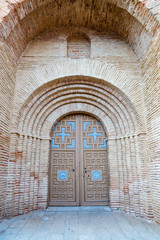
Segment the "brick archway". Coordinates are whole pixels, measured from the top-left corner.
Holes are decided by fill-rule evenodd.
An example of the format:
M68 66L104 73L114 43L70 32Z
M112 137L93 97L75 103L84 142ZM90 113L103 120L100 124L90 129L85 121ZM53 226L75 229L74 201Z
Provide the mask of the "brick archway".
M104 30L108 29L114 25L116 29L111 29L124 37L129 43L138 59L142 74L143 79L142 90L142 102L138 105L145 105L145 112L141 114L146 118L146 125L148 136L148 145L150 157L146 156L146 160L150 158L150 170L152 189L153 198L150 198L150 202L154 204L154 213L155 221L160 222L159 207L159 192L160 186L158 177L160 168L159 149L159 129L156 123L159 122L159 62L159 51L160 47L159 42L159 3L151 0L147 1L127 1L109 0L104 2L109 6L104 5L104 9L102 10L103 1L87 1L91 3L87 6L81 1L72 1L83 3L77 6L76 10L83 14L74 14L68 9L73 17L72 25L97 28L103 31L105 20L109 18L108 25ZM55 16L59 19L64 16L63 10L67 5L63 5L63 1L55 1L47 0L43 1L17 0L10 0L8 1L2 1L1 6L0 28L1 28L0 42L1 60L1 89L2 87L1 98L2 109L0 129L2 138L1 147L1 151L2 156L0 165L1 165L0 173L1 181L1 208L0 219L4 218L9 209L5 209L6 195L6 188L7 180L10 184L10 172L13 176L14 169L12 172L11 167L15 163L8 162L9 156L9 150L11 155L10 159L14 158L14 149L9 149L10 141L10 135L14 93L16 78L16 72L17 64L23 52L29 43L37 35L47 28L56 25ZM93 12L92 17L87 17L99 25L90 26L91 22L84 21L84 17ZM149 214L152 216L152 206L147 206ZM16 190L11 190L13 195L17 196ZM74 5L70 5L72 9L75 13ZM81 21L76 17L81 16ZM46 14L49 8L50 14ZM148 171L148 163L145 172ZM50 23L52 18L54 24ZM112 24L112 20L116 23L118 24ZM59 26L63 26L62 21ZM111 17L108 15L111 11ZM8 164L9 166L9 175L8 172ZM97 13L93 11L96 9ZM50 26L45 23L48 22ZM17 144L15 139L15 145ZM68 4L67 0L65 3ZM51 9L52 2L53 5Z
M110 205L113 210L119 208L127 212L133 212L138 216L149 216L150 212L146 211L149 203L150 196L144 189L150 187L148 182L148 169L144 170L144 166L147 166L145 149L146 147L146 135L144 131L138 114L130 101L125 94L111 84L91 78L87 82L87 76L85 80L79 76L74 78L70 77L48 83L36 90L26 101L22 108L16 122L18 129L12 132L11 143L10 167L9 171L14 171L15 173L8 183L8 199L6 208L8 209L8 216L11 216L24 213L33 209L46 208L48 200L48 176L50 140L50 131L53 124L59 119L66 115L73 113L86 113L96 117L102 121L107 131L108 137L108 151L110 175Z

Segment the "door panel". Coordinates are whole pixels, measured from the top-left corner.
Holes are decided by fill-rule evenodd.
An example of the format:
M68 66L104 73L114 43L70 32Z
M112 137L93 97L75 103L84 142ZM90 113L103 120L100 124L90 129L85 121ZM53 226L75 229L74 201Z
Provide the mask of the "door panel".
M53 152L52 150L51 157L53 159L51 162L51 177L50 182L51 180L50 195L50 204L56 205L57 204L63 205L65 201L65 203L70 205L71 204L72 206L71 202L76 202L76 190L75 183L76 185L75 176L75 171L72 170L76 169L75 157L75 153L73 152L69 152L57 151Z
M104 201L108 206L108 197L107 184L106 157L106 151L101 152L97 151L84 151L84 159L83 157L85 173L84 176L84 204L87 205L90 203L98 205L104 205Z
M81 115L82 140L83 148L82 146L83 152L83 184L82 182L84 195L82 201L82 205L108 205L108 185L107 158L107 154L106 147L107 149L106 135L102 125L97 119L87 115Z
M77 163L77 153L76 149L77 143L76 145L77 137L77 129L76 116L72 115L66 117L60 121L56 123L52 130L51 139L51 149L50 172L50 190L49 205L79 205L79 181L75 180L80 177L76 174L79 173L79 167Z
M106 134L101 123L91 116L80 114L71 115L64 118L53 127L51 137L51 152L50 175L50 191L49 204L52 205L108 205L109 200L108 193L108 179L107 156L107 149Z

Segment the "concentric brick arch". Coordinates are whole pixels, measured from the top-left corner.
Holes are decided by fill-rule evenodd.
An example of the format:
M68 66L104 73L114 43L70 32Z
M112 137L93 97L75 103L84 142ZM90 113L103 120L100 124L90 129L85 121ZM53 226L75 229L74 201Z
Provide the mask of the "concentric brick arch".
M144 79L144 99L146 110L145 116L147 125L149 149L151 162L150 164L151 172L153 195L153 203L155 210L154 214L156 221L160 222L159 197L160 182L158 178L160 166L159 162L159 150L158 146L159 140L159 88L159 51L160 47L159 42L159 15L158 8L159 2L150 0L148 1L129 1L109 0L104 2L110 4L108 9L113 9L114 14L110 19L112 24L112 18L118 21L116 31L128 41L134 50L142 65L142 72ZM23 1L10 0L8 1L1 1L1 17L0 30L1 28L0 39L1 63L2 69L1 73L3 94L0 100L3 107L3 114L1 117L2 147L1 153L4 155L1 161L1 181L2 185L1 190L1 207L0 220L5 216L6 182L9 174L13 175L12 167L12 160L9 164L10 170L7 170L8 162L11 122L12 116L12 102L14 93L16 65L19 59L28 44L33 38L44 30L46 30L44 26L47 21L51 23L49 18L43 18L44 15L48 17L46 13L47 6L50 7L51 2L56 4L56 1L47 0L45 1L31 1L27 0ZM96 8L100 14L97 16L99 25L97 26L100 30L104 30L104 26L101 20L107 19L106 11L101 8L103 6L102 1L90 1L90 5L85 10L86 13L90 13L90 9ZM12 148L10 155L15 159L15 154L20 158L17 152L12 152ZM57 5L59 9L63 9L62 1L57 1L61 4ZM11 195L15 195L15 200L17 197L17 193L15 189ZM152 216L152 207L148 206L148 212L151 211L150 215ZM77 22L72 21L72 27L77 26ZM147 161L145 172L149 171ZM15 147L17 143L17 137L15 137ZM121 15L123 22L119 21ZM32 209L32 205L28 208L27 204L27 209ZM146 153L145 159L149 159ZM152 198L148 201L152 204ZM24 147L19 144L18 148ZM83 25L87 26L85 20ZM89 19L96 19L91 16ZM14 210L16 215L18 210ZM81 17L85 16L82 12ZM54 14L58 8L55 8ZM22 134L19 139L23 138ZM34 202L37 201L35 196ZM34 186L38 186L37 182ZM20 170L17 166L17 171ZM23 198L19 201L24 201ZM82 9L78 7L77 9Z
M37 93L41 89L51 88L52 85L59 87L62 81L68 83L72 79L77 81L77 84L79 79L84 81L89 80L87 81L93 82L93 78L95 83L95 84L106 85L113 84L112 89L116 88L115 95L117 95L119 91L121 93L119 96L123 95L123 98L129 99L127 101L131 103L136 112L134 114L139 120L138 125L140 124L145 132L145 128L143 112L143 105L141 88L140 86L141 78L138 78L139 82L127 73L126 74L117 68L106 63L101 62L96 60L86 59L77 59L73 60L66 59L68 60L57 60L54 62L47 65L41 66L32 71L25 72L24 80L22 82L22 77L21 70L17 72L17 78L15 90L14 113L14 119L18 119L13 123L13 130L17 129L17 124L19 124L19 114L24 104L31 104L30 98L36 99ZM24 93L23 89L25 89L26 83L28 87ZM135 96L135 92L136 90L136 98Z
M41 1L36 1L22 0L24 1L19 0L13 1L14 0L6 1L6 0L0 5L3 10L1 14L1 23L2 21L5 28L5 24L10 24L6 22L6 18L11 19L13 21L8 30L8 34L9 34L19 21L23 19L25 16L29 14L37 8L43 7L47 4L51 3L52 1L53 0ZM114 0L116 1L110 0L112 1L107 1L105 2L110 3L116 5L121 8L125 9L132 15L140 22L143 24L146 29L150 29L151 31L151 27L156 27L158 20L156 14L154 17L150 9L157 6L150 1L151 0L145 1L136 1L136 0L129 2ZM94 2L89 2L91 3L86 3L87 8L91 7ZM101 6L105 3L100 2L100 5L97 4L99 3L95 3L95 7ZM65 7L63 2L59 2L59 7ZM152 24L149 28L150 22L151 20ZM145 14L143 15L140 13L144 12ZM79 4L79 8L80 6L82 4ZM158 13L158 9L156 9L157 11ZM15 18L15 20L12 19Z
M20 1L13 1L11 0L3 2L2 10L4 9L1 19L1 27L2 31L0 37L2 42L6 43L10 50L13 58L17 61L28 44L34 37L46 30L48 30L56 26L62 27L63 26L71 26L76 27L82 26L97 29L112 31L116 32L127 40L132 46L139 58L144 54L151 40L152 36L156 35L159 24L159 19L152 15L152 10L150 10L152 4L148 0L148 10L144 2L138 1L132 1L128 2L115 0L116 1L102 1L104 0L96 1L84 1L86 2L76 0L68 3L68 1L32 1L28 0ZM135 37L140 40L135 43ZM96 21L98 17L99 21ZM144 35L145 37L145 43L144 40Z
M46 208L47 204L48 188L48 180L50 141L50 133L52 125L59 119L69 114L78 113L85 113L94 116L102 121L107 131L108 137L108 142L110 185L110 206L114 209L118 208L128 212L133 212L139 216L148 216L147 207L148 202L143 200L150 197L145 189L149 187L146 174L143 170L144 164L143 157L144 159L145 137L146 137L135 109L125 94L112 85L99 79L89 78L82 76L73 76L52 81L43 85L30 96L20 110L21 113L17 119L18 132L16 131L12 132L11 141L11 147L12 151L11 155L10 162L14 163L9 170L16 173L9 179L8 186L7 207L9 216L20 214L27 212L33 209Z
M60 108L58 107L64 106L69 103L86 103L97 107L103 111L110 113L109 116L117 127L116 130L117 134L119 135L142 131L142 125L139 118L138 114L125 94L111 84L107 83L102 80L89 77L79 76L70 77L54 80L43 85L35 91L32 95L34 97L29 97L23 106L19 111L21 116L16 117L21 120L16 122L19 127L20 134L26 131L27 128L27 134L32 134L33 131L40 138L42 133L39 127L40 125L42 130L43 126L46 119L54 110Z

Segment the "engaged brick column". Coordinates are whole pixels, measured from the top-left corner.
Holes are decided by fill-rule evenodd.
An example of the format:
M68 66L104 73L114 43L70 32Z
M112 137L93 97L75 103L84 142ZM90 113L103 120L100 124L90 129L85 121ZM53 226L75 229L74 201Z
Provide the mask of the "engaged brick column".
M41 145L41 141L40 139L36 139L36 143L35 156L35 162L34 171L35 175L34 184L34 196L33 209L37 209L38 207L38 199L39 183L39 169L40 159L41 153L40 149Z
M110 205L111 209L116 209L120 207L119 187L118 171L117 154L117 141L114 139L108 139L108 158L109 172L110 180L109 178L110 186L109 191L110 201Z
M39 185L38 202L38 208L41 209L45 209L47 207L48 201L48 185L49 167L49 163L48 158L49 160L50 144L50 139L41 139L41 146L40 161L39 178Z
M15 171L15 181L14 198L14 208L13 215L18 215L19 213L19 203L20 189L21 175L22 159L23 146L23 142L24 136L23 135L19 136L19 137L17 149L17 155Z
M138 137L139 138L140 148L141 166L142 178L143 196L143 200L145 216L146 218L150 219L154 217L153 214L153 202L151 188L151 183L149 171L149 160L148 156L147 141L146 135L145 133L141 133Z
M8 172L7 187L7 191L6 206L6 216L8 217L13 216L14 212L14 204L15 204L14 200L14 196L15 190L17 186L16 187L15 176L16 171L17 155L17 151L18 141L19 135L16 133L12 133L11 136L11 141L10 152L8 166Z
M27 212L27 209L24 208L25 204L24 203L25 187L26 177L27 177L26 168L27 160L28 144L28 136L24 136L23 139L23 144L22 161L21 170L20 183L20 187L19 204L19 214L23 214L23 213Z

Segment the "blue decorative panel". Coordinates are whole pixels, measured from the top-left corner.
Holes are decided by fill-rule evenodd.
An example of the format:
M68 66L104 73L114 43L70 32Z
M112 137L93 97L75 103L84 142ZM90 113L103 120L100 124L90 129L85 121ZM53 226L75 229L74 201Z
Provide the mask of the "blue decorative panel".
M94 181L98 181L102 180L101 171L102 170L92 170L92 180Z
M54 143L55 139L51 139L51 148L59 148L59 145L55 145L55 141Z
M60 125L60 121L59 123L58 121L52 129L54 131L55 130L55 126L58 125Z
M104 145L99 145L99 148L107 148L107 142L105 138L104 141Z
M67 122L67 125L72 125L72 129L74 132L75 128L75 122Z
M88 136L93 136L94 138L94 142L98 141L97 140L97 136L102 136L102 133L97 133L96 127L95 129L94 127L94 132L92 133L88 133Z
M87 139L84 139L84 148L87 149L92 148L92 146L91 145L87 145Z
M102 125L104 132L105 130L105 129L101 122L99 120L98 124L101 125Z
M83 122L83 127L85 132L87 129L87 125L90 125L92 123L90 122Z
M75 139L72 139L72 145L67 145L68 150L70 148L71 149L75 149Z
M62 142L64 142L65 138L65 136L70 136L70 133L65 133L65 128L62 128L62 132L60 133L56 133L56 136L61 136L62 138Z
M68 171L67 170L59 171L58 169L58 180L61 181L63 180L64 181L68 180Z

